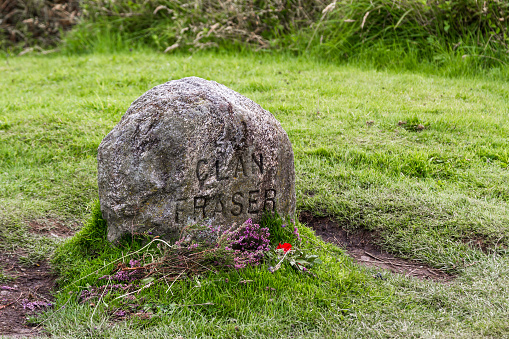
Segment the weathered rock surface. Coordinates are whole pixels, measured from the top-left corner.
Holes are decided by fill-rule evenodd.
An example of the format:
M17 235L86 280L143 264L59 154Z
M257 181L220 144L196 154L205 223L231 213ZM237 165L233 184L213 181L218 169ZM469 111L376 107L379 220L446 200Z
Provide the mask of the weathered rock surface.
M164 238L175 239L186 224L198 222L205 222L215 225L229 225L234 222L241 223L251 217L255 222L259 220L264 210L276 211L282 215L293 215L295 211L295 180L293 151L288 136L274 116L253 101L218 83L194 77L164 83L150 90L134 101L121 120L103 140L98 148L98 185L102 213L108 224L108 240L113 241L127 233L149 231Z

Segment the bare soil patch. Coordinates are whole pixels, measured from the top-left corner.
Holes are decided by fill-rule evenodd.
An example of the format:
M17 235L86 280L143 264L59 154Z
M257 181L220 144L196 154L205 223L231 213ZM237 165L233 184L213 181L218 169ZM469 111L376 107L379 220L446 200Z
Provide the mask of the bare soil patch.
M39 235L50 236L58 238L64 238L69 237L75 234L80 227L79 223L75 221L65 221L53 218L46 218L44 219L40 219L28 221L28 225L31 233L34 233Z
M20 336L24 337L41 335L41 330L34 325L27 323L27 317L46 308L45 306L53 301L52 292L55 285L56 276L52 274L48 262L39 263L38 266L27 267L20 264L16 256L4 254L0 254L0 264L2 275L13 278L6 281L0 282L0 335L16 337Z
M52 294L55 284L56 276L52 273L48 262L40 262L33 266L27 266L20 263L19 258L23 253L0 253L0 271L3 277L8 277L8 279L0 282L0 334L12 337L24 337L42 335L41 328L26 322L28 317L49 307L53 300ZM30 233L50 237L63 238L72 237L80 227L79 223L71 220L65 221L53 218L40 219L27 221Z
M419 262L399 258L381 249L374 241L375 233L363 230L354 233L350 233L344 229L336 222L326 217L318 217L313 215L309 212L302 212L299 217L299 220L315 231L316 235L320 236L326 242L333 243L346 250L348 254L360 264L365 266L385 269L392 272L422 279L430 279L436 281L446 282L452 280L454 277L442 271Z

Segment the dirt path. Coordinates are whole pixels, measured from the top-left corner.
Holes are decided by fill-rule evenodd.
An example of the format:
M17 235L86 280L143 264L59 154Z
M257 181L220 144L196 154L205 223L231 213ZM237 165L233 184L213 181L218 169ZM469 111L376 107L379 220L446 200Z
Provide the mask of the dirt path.
M50 306L53 301L53 293L56 277L52 272L48 262L40 262L33 266L27 266L20 263L19 258L23 253L0 253L0 272L9 279L0 282L0 335L5 335L11 337L27 337L41 335L41 329L34 325L27 323L27 317ZM76 221L67 222L51 218L27 221L31 233L44 236L62 238L72 236L80 226Z
M348 254L356 260L359 264L371 267L376 267L388 270L392 272L422 279L428 279L445 282L453 279L453 276L424 264L418 262L402 259L384 251L378 246L374 244L372 232L362 231L350 234L334 221L325 217L317 217L308 212L302 212L299 218L302 223L315 230L316 235L320 236L324 241L333 243L346 250Z
M26 321L27 317L31 314L47 307L52 303L52 292L54 287L55 277L51 272L49 265L46 263L39 263L39 266L28 267L22 266L16 256L0 254L0 262L2 263L4 275L7 275L13 279L0 283L0 335L23 336L31 336L40 334L40 331Z

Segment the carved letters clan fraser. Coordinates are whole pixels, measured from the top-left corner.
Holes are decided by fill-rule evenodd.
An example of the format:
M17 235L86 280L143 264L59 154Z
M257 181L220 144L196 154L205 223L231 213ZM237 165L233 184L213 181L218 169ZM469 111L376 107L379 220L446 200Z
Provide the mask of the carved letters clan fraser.
M283 215L293 215L295 211L295 193L293 151L287 135L277 120L271 114L249 99L230 89L215 82L193 77L169 82L151 89L134 102L118 124L103 140L98 151L98 173L99 195L103 216L108 224L108 239L112 241L127 233L150 231L165 238L176 238L182 228L191 223L206 223L214 225L227 225L244 222L248 218L258 221L265 210L278 212Z
M175 222L188 221L191 214L193 220L211 218L216 218L217 214L228 217L229 215L236 216L245 214L257 216L261 210L276 211L276 188L266 188L263 192L255 187L249 188L249 184L246 191L231 192L231 196L227 195L223 192L215 192L211 195L207 195L195 196L191 199L185 198L177 199L175 206ZM235 164L233 167L226 165L224 169L221 169L222 165L219 160L209 162L208 159L199 159L196 166L196 177L202 188L209 178L212 181L241 180L250 176L259 176L263 174L263 154L257 154L253 153L248 159L252 159L252 164L247 165L244 156L240 155L233 160ZM208 167L209 163L213 166L212 170Z

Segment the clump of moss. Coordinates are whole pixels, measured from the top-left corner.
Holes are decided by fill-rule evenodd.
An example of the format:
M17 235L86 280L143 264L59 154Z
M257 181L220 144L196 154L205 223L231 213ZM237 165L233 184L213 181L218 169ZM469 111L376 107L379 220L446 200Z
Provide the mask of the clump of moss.
M112 245L106 240L107 228L106 222L102 217L99 202L98 200L93 206L90 218L83 227L77 234L60 245L55 251L52 257L52 266L61 277L65 281L79 275L84 266L112 251Z

